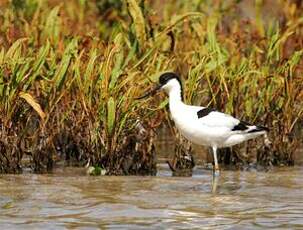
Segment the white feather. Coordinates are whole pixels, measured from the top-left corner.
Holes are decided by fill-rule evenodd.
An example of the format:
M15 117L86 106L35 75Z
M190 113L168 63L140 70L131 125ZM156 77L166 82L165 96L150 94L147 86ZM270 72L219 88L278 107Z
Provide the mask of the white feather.
M169 106L172 117L177 127L183 136L185 136L188 140L200 145L204 145L218 148L231 146L242 142L263 134L267 132L263 131L250 133L248 132L256 128L256 126L248 126L248 130L237 130L233 131L234 127L240 123L240 121L230 115L215 111L210 112L208 115L199 118L197 112L205 108L206 107L193 106L184 104L181 99L181 87L178 81L172 78L163 88L169 95Z

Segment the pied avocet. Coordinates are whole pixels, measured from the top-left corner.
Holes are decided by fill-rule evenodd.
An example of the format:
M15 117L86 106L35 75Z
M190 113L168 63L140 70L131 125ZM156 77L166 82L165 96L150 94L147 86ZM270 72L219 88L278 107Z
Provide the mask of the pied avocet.
M219 168L217 156L217 148L230 147L261 135L265 135L265 142L270 143L267 137L268 128L261 126L252 125L248 123L239 120L227 114L222 113L210 108L197 106L186 105L183 101L183 97L182 84L178 75L172 72L166 72L159 77L159 84L152 90L137 99L141 99L154 94L159 90L162 89L169 95L169 107L172 119L174 120L176 126L183 136L190 141L198 145L202 145L212 147L214 163L214 170L215 174L219 174Z

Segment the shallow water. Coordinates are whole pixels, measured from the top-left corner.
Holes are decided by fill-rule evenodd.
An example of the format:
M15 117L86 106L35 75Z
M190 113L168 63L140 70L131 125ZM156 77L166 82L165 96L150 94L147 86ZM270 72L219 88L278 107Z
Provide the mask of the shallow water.
M223 171L218 179L213 181L211 171L202 169L196 168L193 177L171 177L169 170L163 164L157 177L87 177L81 169L67 168L62 171L58 171L51 175L36 175L32 174L14 175L0 175L0 229L87 229L110 228L123 228L140 229L148 227L152 229L167 228L179 228L230 229L299 228L303 228L303 167L276 169L269 172L257 172Z

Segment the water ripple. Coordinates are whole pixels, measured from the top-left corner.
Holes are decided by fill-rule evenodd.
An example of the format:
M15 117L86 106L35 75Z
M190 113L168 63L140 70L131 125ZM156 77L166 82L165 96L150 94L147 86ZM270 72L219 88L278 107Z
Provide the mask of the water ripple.
M303 191L302 168L298 168L280 169L267 173L261 172L242 172L224 171L220 177L213 179L209 171L200 169L191 177L170 177L167 171L160 172L158 177L89 177L79 173L66 175L59 174L49 175L0 175L0 229L74 229L124 228L139 229L147 227L155 229L161 228L176 229L230 229L303 228Z

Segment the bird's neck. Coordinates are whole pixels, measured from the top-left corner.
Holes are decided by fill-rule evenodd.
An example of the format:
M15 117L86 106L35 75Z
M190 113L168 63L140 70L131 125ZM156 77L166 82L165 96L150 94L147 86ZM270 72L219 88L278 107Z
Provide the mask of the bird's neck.
M172 114L174 114L180 112L180 106L182 107L184 104L182 100L183 100L183 94L182 89L180 85L179 85L177 86L176 86L169 91L169 107Z

